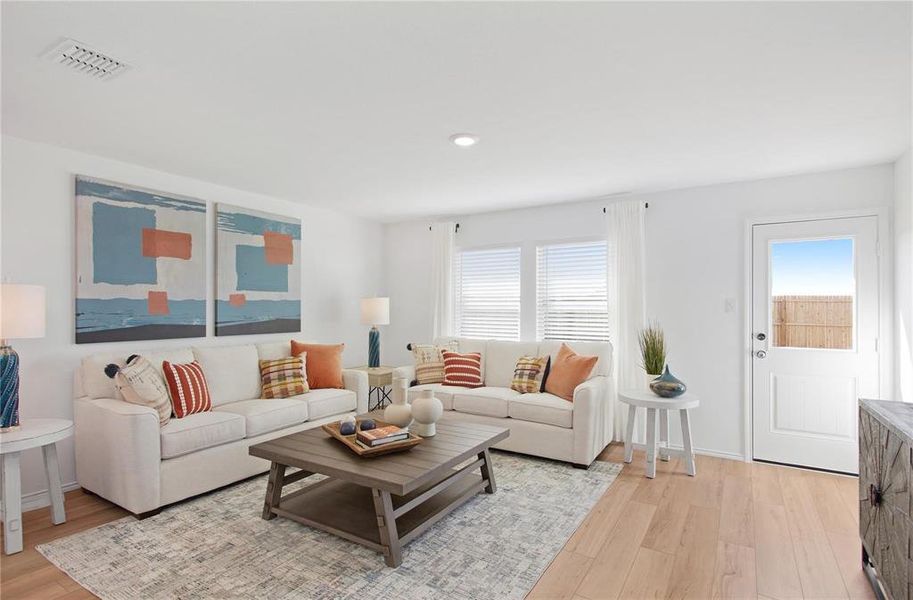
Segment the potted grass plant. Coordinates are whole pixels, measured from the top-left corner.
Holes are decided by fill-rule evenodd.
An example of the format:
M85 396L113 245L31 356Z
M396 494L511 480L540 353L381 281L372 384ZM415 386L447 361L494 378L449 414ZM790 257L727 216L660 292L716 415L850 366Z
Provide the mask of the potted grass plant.
M664 338L664 333L657 323L651 323L644 329L640 331L638 339L642 360L641 365L647 376L647 384L661 375L666 362L667 351Z

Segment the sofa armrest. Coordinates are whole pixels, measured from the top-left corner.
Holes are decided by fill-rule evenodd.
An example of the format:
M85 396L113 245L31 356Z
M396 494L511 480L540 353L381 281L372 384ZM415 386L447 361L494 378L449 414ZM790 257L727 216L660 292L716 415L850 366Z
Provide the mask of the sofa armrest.
M398 379L405 379L407 382L407 387L409 387L415 379L415 369L413 365L396 367L393 371L392 376L394 382Z
M363 371L354 369L343 369L343 376L345 388L356 393L357 400L356 409L356 414L363 414L368 412L369 381L367 373Z
M92 399L84 397L76 400L74 409L77 479L80 486L136 514L159 508L160 494L160 465L161 461L159 417L157 411L150 407L136 405L112 398Z
M610 413L608 393L610 382L608 377L599 376L592 378L581 384L575 389L573 399L574 463L589 465L605 447L611 437L611 425L607 417Z

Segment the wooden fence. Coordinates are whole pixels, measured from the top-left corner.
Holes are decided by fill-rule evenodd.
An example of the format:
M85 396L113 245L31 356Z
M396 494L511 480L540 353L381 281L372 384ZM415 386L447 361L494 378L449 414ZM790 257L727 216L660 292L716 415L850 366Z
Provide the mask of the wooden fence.
M852 349L853 339L853 296L807 296L791 295L773 297L772 315L774 328L772 341L774 346L789 347L839 349Z

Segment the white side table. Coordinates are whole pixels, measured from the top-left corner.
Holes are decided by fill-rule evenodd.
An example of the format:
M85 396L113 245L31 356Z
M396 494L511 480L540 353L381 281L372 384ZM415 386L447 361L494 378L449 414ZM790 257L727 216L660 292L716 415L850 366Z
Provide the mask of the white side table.
M64 498L61 485L56 447L56 442L66 438L73 434L73 423L69 419L24 419L17 430L0 433L0 454L2 458L2 497L4 512L3 532L4 536L4 552L9 555L23 550L21 515L20 455L23 450L41 447L43 455L51 504L52 521L55 525L65 522Z
M659 453L662 460L667 461L672 450L668 448L669 433L668 414L669 410L677 410L680 416L683 442L682 454L685 458L686 472L693 477L696 473L688 409L699 407L699 398L687 392L677 398L663 398L646 389L644 390L624 390L619 393L619 399L629 405L625 442L625 463L631 463L633 456L633 436L637 407L645 408L647 416L646 477L655 478L657 449L656 428L656 417L658 411L660 420L660 431L659 436L660 448Z

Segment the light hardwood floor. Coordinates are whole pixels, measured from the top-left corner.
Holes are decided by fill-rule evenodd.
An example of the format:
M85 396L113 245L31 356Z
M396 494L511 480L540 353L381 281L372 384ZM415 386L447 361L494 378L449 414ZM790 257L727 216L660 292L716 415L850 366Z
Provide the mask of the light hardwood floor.
M875 598L860 567L861 549L858 534L857 479L758 463L748 463L697 456L697 477L687 477L677 459L659 463L654 480L644 478L644 454L636 451L633 463L625 468L540 579L530 595L531 599L601 600L619 598ZM613 444L599 458L621 463L623 447Z
M677 459L658 463L657 479L644 478L644 453L635 453L634 462L626 467L540 579L528 598L535 599L603 600L613 598L875 598L861 570L856 505L857 479L755 463L751 464L700 456L697 460L698 477L687 477ZM53 600L95 597L37 554L33 546L125 516L125 511L99 498L78 491L66 493L67 523L54 527L47 508L24 514L24 552L0 558L0 596L5 600L28 598ZM599 459L622 462L623 448L613 443Z

